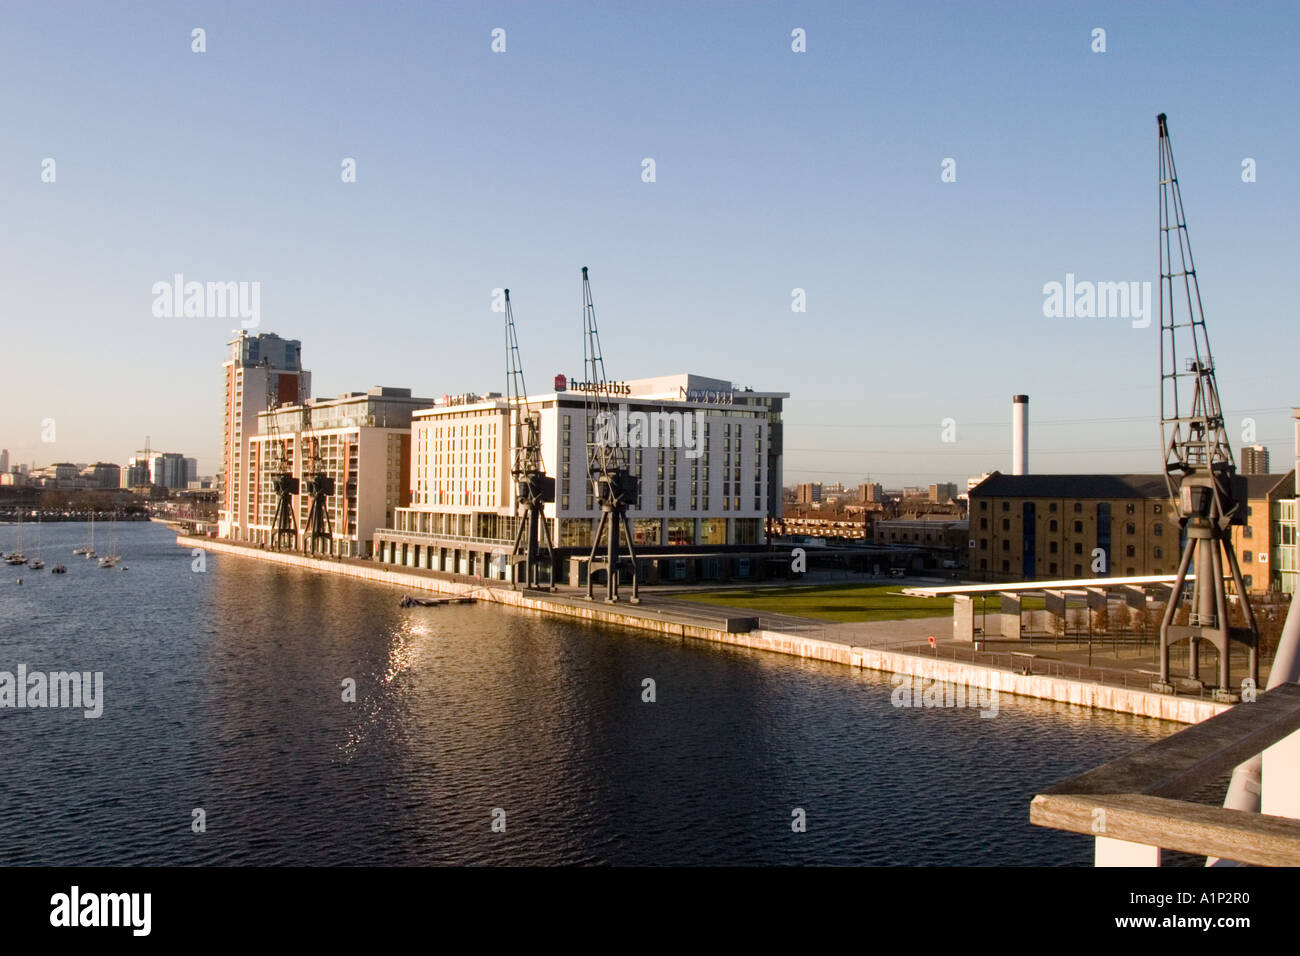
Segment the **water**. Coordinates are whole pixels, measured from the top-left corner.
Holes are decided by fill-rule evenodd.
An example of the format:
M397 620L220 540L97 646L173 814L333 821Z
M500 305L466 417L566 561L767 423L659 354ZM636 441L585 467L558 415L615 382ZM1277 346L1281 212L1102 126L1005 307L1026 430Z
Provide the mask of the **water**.
M104 570L70 552L86 537L84 524L43 525L44 560L70 568L62 577L0 565L0 670L102 670L105 684L103 717L86 720L78 710L0 710L0 864L1088 864L1091 840L1028 825L1028 804L1037 789L1178 729L1173 725L1002 695L998 717L982 720L974 710L895 710L888 677L831 665L554 620L487 605L400 609L393 590L209 552L203 572L160 524L118 524L118 541L127 571ZM656 681L657 703L642 703L642 679ZM806 811L807 833L791 831L793 809ZM506 833L491 832L493 808L505 810ZM343 679L356 680L357 703L342 701ZM190 829L196 807L206 813L206 833ZM12 528L0 527L0 549L12 548Z

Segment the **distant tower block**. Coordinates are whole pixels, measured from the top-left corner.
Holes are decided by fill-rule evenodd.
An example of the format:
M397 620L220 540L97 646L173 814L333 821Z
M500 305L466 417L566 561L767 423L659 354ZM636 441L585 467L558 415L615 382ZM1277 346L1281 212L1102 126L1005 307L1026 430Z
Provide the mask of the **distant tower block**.
M1028 430L1028 395L1014 395L1013 400L1013 438L1012 475L1028 475L1028 447L1029 443Z

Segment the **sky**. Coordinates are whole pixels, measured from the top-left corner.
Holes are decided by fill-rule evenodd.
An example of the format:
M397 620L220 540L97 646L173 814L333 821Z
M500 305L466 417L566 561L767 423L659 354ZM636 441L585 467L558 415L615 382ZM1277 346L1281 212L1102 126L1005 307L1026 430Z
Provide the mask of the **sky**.
M534 391L582 370L581 266L589 266L608 375L622 380L688 371L788 393L785 480L904 485L1010 469L1010 396L1029 393L1033 472L1159 471L1159 316L1143 329L1127 318L1045 317L1044 285L1055 281L1156 282L1156 113L1166 111L1230 437L1269 445L1277 472L1293 458L1296 221L1300 221L1299 5L1171 3L3 3L0 11L0 440L15 462L125 460L144 445L197 457L204 475L219 468L224 357L238 319L155 315L155 282L259 282L259 330L299 339L318 397L390 384L425 396L504 389L505 354L494 289L510 287L525 373Z

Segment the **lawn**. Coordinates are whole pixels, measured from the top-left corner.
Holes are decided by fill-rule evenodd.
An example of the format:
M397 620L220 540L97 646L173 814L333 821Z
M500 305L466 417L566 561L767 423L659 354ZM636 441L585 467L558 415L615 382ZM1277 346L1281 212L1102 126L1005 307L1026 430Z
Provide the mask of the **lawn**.
M900 584L867 585L843 584L742 589L674 594L678 598L762 612L790 614L839 622L886 621L951 615L952 598L919 598L902 595ZM990 602L991 610L995 609L995 602Z

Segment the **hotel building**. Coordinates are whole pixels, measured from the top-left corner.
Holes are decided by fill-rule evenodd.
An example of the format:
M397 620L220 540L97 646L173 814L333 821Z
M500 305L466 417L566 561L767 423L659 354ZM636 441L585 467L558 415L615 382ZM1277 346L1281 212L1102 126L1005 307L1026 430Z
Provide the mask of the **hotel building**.
M639 502L628 511L638 549L722 550L764 545L767 518L781 516L782 404L788 393L741 390L728 381L688 374L613 383L607 400L621 422L626 422L629 465L640 486ZM374 556L387 563L507 580L516 524L513 496L510 408L501 395L444 397L440 405L413 413L411 427L411 503L397 508L393 524L375 535ZM586 559L601 514L587 472L587 444L596 437L598 424L586 414L584 382L569 388L563 376L557 376L555 391L528 397L531 408L541 415L541 455L546 473L556 478L556 501L545 508L553 542L563 557ZM663 417L689 415L699 431L674 429ZM561 561L560 581L573 577Z

